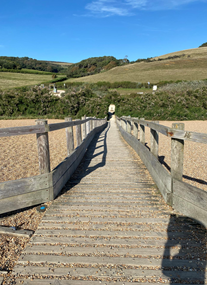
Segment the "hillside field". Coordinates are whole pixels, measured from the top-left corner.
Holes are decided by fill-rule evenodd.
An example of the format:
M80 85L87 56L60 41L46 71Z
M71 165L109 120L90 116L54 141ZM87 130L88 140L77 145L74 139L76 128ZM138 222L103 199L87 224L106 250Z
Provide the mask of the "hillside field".
M196 80L207 79L207 46L202 48L192 49L176 52L169 54L157 57L155 57L153 62L142 62L130 64L122 66L116 67L108 71L93 75L80 78L73 79L69 79L65 82L85 82L94 83L100 81L106 81L111 82L122 81L143 82L147 82L156 83L161 81L192 80ZM173 56L180 56L179 58L171 59L166 59Z
M33 74L29 74L4 72L0 72L0 89L2 90L10 88L19 87L29 85L41 84L42 82L51 81L53 76L49 75Z

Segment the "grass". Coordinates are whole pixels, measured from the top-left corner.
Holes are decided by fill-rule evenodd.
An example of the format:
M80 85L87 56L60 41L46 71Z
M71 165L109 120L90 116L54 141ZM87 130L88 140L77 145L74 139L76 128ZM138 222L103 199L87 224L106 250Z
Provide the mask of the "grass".
M162 81L191 80L201 80L207 78L207 48L197 48L199 49L188 50L161 56L158 58L166 58L169 56L185 54L185 56L177 59L171 60L167 59L162 61L157 60L149 63L145 62L136 63L118 67L116 67L106 72L103 72L95 75L74 79L69 79L65 82L85 82L94 83L100 81L106 81L110 82L121 81L144 82L148 82L155 83Z
M50 81L52 80L52 76L50 75L30 74L14 73L5 72L1 72L0 75L0 89L2 90L10 88L19 87L23 86L40 84L42 82Z
M143 93L150 92L151 90L150 88L150 90L146 88L118 88L114 89L109 89L109 91L117 91L117 92L121 94L119 95L130 95L132 93L145 92Z

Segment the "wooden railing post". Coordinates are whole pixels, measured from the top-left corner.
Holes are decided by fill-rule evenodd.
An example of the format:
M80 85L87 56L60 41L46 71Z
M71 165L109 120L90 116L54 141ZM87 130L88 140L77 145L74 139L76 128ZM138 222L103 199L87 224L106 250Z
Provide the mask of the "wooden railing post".
M159 136L157 131L153 129L150 129L150 149L153 155L157 158L158 158L159 146ZM153 122L156 123L160 123L157 121Z
M48 132L44 132L46 133L38 133L36 134L37 142L38 153L39 163L39 168L40 174L50 173L50 156L49 147ZM42 125L47 126L48 124L47 120L36 120L36 125Z
M84 123L80 126L82 126L82 139L83 141L86 137L86 123ZM85 114L82 118L82 120L85 120L86 119L86 115Z
M130 135L131 133L131 123L128 119L126 125L127 131Z
M144 146L145 144L145 126L140 123L140 141ZM144 120L144 118L140 118L140 120Z
M97 121L95 120L93 120L93 129L97 128L96 127ZM95 119L96 119L96 118L95 117Z
M127 125L125 120L123 118L122 123L122 127L126 132L127 130Z
M133 134L136 139L138 138L138 123L134 122L133 123ZM134 118L137 119L139 118Z
M91 120L87 121L86 126L86 134L88 135L90 132L90 121ZM88 117L87 118L88 120Z
M182 180L183 172L184 151L184 140L171 138L171 174L172 178L174 178L178 180ZM173 123L172 126L173 129L180 130L184 130L185 126L184 123Z
M81 124L77 125L76 126L76 134L77 148L81 143ZM78 119L74 120L77 121L81 122L82 121Z
M94 130L93 129L93 119L91 117L90 124L90 131Z
M73 127L67 127L66 130L66 138L67 150L67 154L68 156L73 152L74 148L74 142ZM64 119L66 120L64 121L68 122L72 122L72 118L70 117Z

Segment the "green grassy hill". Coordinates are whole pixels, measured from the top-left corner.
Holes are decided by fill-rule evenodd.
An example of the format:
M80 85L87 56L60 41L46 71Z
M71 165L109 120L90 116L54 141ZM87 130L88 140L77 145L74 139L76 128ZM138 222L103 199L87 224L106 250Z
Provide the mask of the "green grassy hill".
M120 66L114 68L108 71L93 75L74 79L68 79L67 82L85 82L94 83L100 81L106 81L110 82L121 81L146 82L150 82L155 83L161 81L192 80L196 80L207 79L207 47L185 50L172 53L153 58L151 62L142 62ZM172 57L176 57L173 60Z

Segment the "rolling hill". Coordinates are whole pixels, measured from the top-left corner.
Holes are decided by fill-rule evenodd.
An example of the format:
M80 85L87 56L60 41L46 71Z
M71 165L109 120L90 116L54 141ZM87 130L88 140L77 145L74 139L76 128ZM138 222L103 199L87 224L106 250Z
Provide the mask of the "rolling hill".
M181 80L196 80L207 79L207 47L198 48L185 50L167 54L158 57L152 58L150 62L142 62L125 65L116 67L108 71L93 75L79 78L72 79L68 79L67 82L85 82L94 83L100 81L106 81L110 82L121 81L146 82L156 83L157 82L174 80L172 81Z

